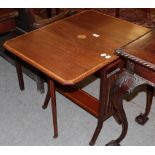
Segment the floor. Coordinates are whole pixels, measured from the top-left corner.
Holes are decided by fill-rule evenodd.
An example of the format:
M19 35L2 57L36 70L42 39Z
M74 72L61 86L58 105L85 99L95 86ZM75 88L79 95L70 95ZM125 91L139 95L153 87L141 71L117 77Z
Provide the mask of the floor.
M7 61L0 57L0 145L41 145L64 146L87 146L96 126L97 121L94 117L87 113L76 105L58 93L57 94L58 123L59 131L59 136L57 139L53 139L53 133L52 122L51 109L50 105L45 111L41 107L44 100L45 94L40 94L36 89L36 83L32 79L25 75L24 76L25 83L26 89L22 93L19 89L17 80L16 73L14 66L7 62ZM121 145L129 146L144 145L155 145L155 118L155 105L152 107L148 122L143 126L138 125L134 120L136 116L140 113L144 111L145 107L145 99L146 97L145 92L142 91L133 98L128 101L124 100L124 105L127 116L129 123L129 127L127 137L122 141ZM118 125L112 117L105 122L102 130L96 143L97 146L104 146L107 142L118 137L121 131L121 126ZM93 77L87 80L92 82L83 88L94 96L98 98L99 84L100 80Z

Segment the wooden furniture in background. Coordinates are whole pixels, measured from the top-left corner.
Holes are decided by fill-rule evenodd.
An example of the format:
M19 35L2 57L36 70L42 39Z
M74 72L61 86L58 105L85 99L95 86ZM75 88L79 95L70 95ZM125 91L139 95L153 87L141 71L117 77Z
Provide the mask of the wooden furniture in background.
M0 35L3 34L8 33L6 32L11 32L13 37L17 36L16 35L15 31L16 27L16 16L17 18L19 14L18 14L17 10L13 9L0 9ZM20 63L19 65L18 59L15 58L15 64L17 72L19 84L21 90L25 89L24 88L24 85L22 72L20 68Z
M151 18L152 8L148 8L144 9L145 8L141 9L142 11L146 13L148 22L151 22ZM121 8L116 8L115 11L115 17L118 18L121 16L120 10L121 12Z
M18 15L18 12L14 9L0 9L0 34L3 34L7 32L12 31L16 28L16 24L15 19Z

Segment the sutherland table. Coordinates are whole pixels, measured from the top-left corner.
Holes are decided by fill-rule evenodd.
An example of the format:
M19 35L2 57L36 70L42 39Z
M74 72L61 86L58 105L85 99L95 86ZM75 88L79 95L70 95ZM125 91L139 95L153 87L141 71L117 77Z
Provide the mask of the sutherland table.
M91 141L90 140L90 145L94 144L98 136L103 124L103 121L112 116L118 121L120 120L115 112L113 105L109 101L109 92L112 81L114 80L122 68L123 62L114 54L114 50L130 43L136 40L150 31L151 30L119 19L94 11L85 11L49 25L5 42L4 47L9 51L24 61L35 67L49 77L49 87L43 108L47 107L50 96L52 100L53 123L54 127L54 137L58 137L55 91L55 87L65 96L77 104L91 114L95 116L98 120L97 126ZM98 100L87 93L76 87L76 85L99 70L101 80L100 87L100 96Z

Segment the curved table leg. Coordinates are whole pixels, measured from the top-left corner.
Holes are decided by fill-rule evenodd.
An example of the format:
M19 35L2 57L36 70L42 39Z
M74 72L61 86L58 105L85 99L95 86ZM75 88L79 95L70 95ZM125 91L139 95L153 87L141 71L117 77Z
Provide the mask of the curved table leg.
M114 107L115 114L114 112L113 116L114 118L119 125L123 124L122 123L122 122L118 114L115 109Z
M48 88L45 100L43 105L42 106L43 109L46 109L49 103L49 101L51 97L50 93L49 80L47 86L48 84Z
M50 91L48 89L48 92L47 92L45 100L43 106L42 104L42 109L46 109L48 106L50 98Z
M144 114L142 114L142 113L135 118L135 120L138 124L143 125L149 120L148 115L149 115L152 103L153 95L154 88L151 86L147 85L147 99L146 108Z
M114 97L113 95L113 99L112 102L118 115L122 125L122 131L120 136L115 140L110 141L107 145L106 143L106 146L120 146L120 142L123 140L127 133L128 127L128 123L125 112L123 106L123 97L125 92L122 91L123 89L124 88L120 89L118 93L115 93ZM119 95L119 100L118 98Z

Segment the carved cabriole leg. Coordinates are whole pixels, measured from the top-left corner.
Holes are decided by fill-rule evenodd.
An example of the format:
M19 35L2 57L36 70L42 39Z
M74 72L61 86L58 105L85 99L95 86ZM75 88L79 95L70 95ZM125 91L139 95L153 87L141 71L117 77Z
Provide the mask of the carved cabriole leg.
M113 104L117 113L117 114L121 120L122 126L122 131L120 136L115 140L113 140L107 144L105 145L112 146L116 146L120 145L120 143L125 137L127 133L128 128L128 124L125 112L123 108L123 99L124 95L125 95L132 92L136 87L145 83L147 82L142 79L142 78L134 74L130 74L129 72L125 71L121 73L117 79L113 87L112 88L112 101L111 101Z
M149 120L148 116L151 108L153 96L154 88L151 86L147 85L147 101L146 108L144 114L142 114L142 113L135 118L135 120L138 124L143 125Z
M55 85L54 81L50 79L49 81L49 85L51 98L51 106L52 110L53 122L54 132L54 136L52 137L57 138L58 137L58 133L57 120L57 113L56 100L56 96L55 91L56 93L55 89Z
M113 115L114 118L119 125L123 124L122 123L121 119L120 118L115 109L114 107L114 111L115 113Z
M112 94L111 96L112 100L111 101L115 109L116 114L117 112L117 116L120 120L122 125L122 131L120 136L115 140L113 140L106 144L108 146L119 146L121 141L126 135L128 128L128 124L125 112L123 108L123 99L124 95L128 92L129 86L130 85L132 84L132 82L130 83L130 79L128 79L129 77L128 78L128 73L126 72L122 72L124 73L121 73L114 84L113 88L112 86L112 92L111 90Z
M127 91L126 90L125 86L121 85L123 86L119 89L116 89L116 91L114 95L113 94L112 102L114 106L118 116L120 120L118 121L121 121L122 126L122 130L121 134L118 139L110 141L107 145L106 143L106 146L120 146L120 143L126 135L127 133L128 128L128 124L125 112L123 106L123 101L124 93L125 95Z
M105 68L104 70L103 68L101 72L101 76L100 91L100 104L99 111L100 109L99 114L99 116L97 126L94 133L92 138L89 144L90 146L91 144L91 146L95 144L95 143L102 128L103 124L104 113L106 112L104 112L105 108L104 107L107 101L108 96L107 98L108 93L107 89L108 85L107 82L108 84L108 80L107 76Z

